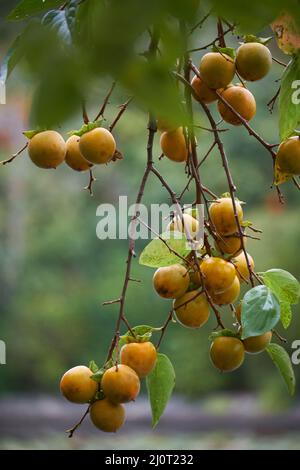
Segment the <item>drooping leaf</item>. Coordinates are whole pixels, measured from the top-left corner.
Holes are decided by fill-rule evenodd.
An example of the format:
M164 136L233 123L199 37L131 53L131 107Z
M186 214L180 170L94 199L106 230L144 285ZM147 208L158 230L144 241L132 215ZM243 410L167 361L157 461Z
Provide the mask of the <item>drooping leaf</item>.
M287 386L290 395L293 395L295 391L296 381L295 376L289 355L279 344L271 343L266 349L269 355L281 374Z
M13 42L3 59L1 64L0 71L0 85L4 85L15 67L22 58L24 53L23 40L32 24L31 21L27 26L16 38Z
M286 330L289 327L292 319L292 311L291 304L288 302L280 301L280 319L283 326Z
M166 355L159 353L157 359L156 365L153 371L148 375L146 380L149 399L150 401L152 413L152 426L155 427L158 423L167 405L175 385L175 372L172 364Z
M173 232L165 232L160 237L167 241L168 247L163 242L163 241L158 238L151 241L145 248L142 252L139 259L139 263L146 266L153 267L158 267L169 266L176 263L180 262L180 258L169 250L168 246L171 247L177 253L183 257L187 256L191 250L188 245L188 242L184 234L180 232L175 231Z
M261 285L249 290L245 295L242 302L241 320L242 326L242 339L260 335L273 329L280 319L280 306L277 298L267 286Z
M282 78L279 99L279 128L281 141L291 136L300 124L300 53L296 57L295 55L286 69Z
M62 0L21 0L12 11L8 15L7 19L13 21L17 21L25 19L42 11L50 9L55 8L62 5Z
M280 269L271 269L261 274L262 279L265 284L277 297L281 301L287 302L291 304L296 304L299 302L300 294L300 284L296 278L290 273L284 270Z
M67 44L71 44L72 40L72 36L67 19L65 10L52 10L47 12L43 18L42 23L44 25L56 32L61 39Z

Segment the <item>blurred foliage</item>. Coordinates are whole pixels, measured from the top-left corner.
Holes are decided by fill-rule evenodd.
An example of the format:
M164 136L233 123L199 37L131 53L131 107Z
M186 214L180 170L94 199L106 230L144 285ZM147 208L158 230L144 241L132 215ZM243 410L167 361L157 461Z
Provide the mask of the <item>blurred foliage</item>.
M59 123L63 132L80 127L82 97L86 98L90 116L96 114L110 84L109 74L118 79L119 83L106 115L107 123L117 114L117 106L133 93L136 98L114 132L118 145L124 154L124 160L96 170L97 180L93 199L81 191L87 176L76 174L64 165L56 171L42 171L34 167L25 154L0 172L0 214L1 258L0 275L1 291L0 338L6 340L8 364L0 370L0 392L55 390L60 376L68 367L94 359L99 363L104 359L110 340L117 311L117 305L102 307L101 303L119 295L125 268L127 242L122 240L99 241L96 237L96 208L101 202L117 204L119 195L127 194L132 204L145 163L148 108L174 120L181 119L182 91L172 85L168 71L182 49L179 18L185 17L191 28L213 5L231 21L237 20L250 33L267 26L283 6L290 7L294 1L252 1L242 5L235 1L200 2L200 8L196 11L197 2L173 0L142 2L135 0L107 2L86 0L79 7L77 21L73 23L71 9L65 19L61 14L48 17L46 29L39 19L31 21L21 40L22 68L17 69L8 85L8 96L28 95L36 85L31 123ZM247 202L246 217L263 230L262 241L249 240L249 250L255 259L258 272L278 266L300 278L298 247L300 231L296 189L290 185L283 186L289 204L283 207L278 205L274 191L269 188L273 177L270 155L242 128L238 127L222 133L239 198ZM212 314L209 324L199 331L191 331L172 323L161 349L172 358L177 376L176 392L194 397L220 389L249 389L262 391L263 400L274 388L276 397L286 394L284 385L267 355L248 356L242 368L233 374L221 375L211 366L208 356L208 332L216 326ZM126 313L132 324L163 324L171 303L158 297L152 289L151 280L153 271L134 263L133 276L142 279L143 283L130 285ZM249 85L257 100L258 111L252 125L270 142L278 142L277 110L271 117L265 105L277 90L282 69L275 63L272 72L265 81ZM227 188L219 155L214 149L202 170L202 181L218 194L222 194ZM147 63L143 54L148 47L150 38L147 29L154 24L160 31L164 55ZM208 20L200 30L196 28L190 39L190 48L204 46L216 37L215 22ZM185 184L182 167L164 159L158 163L163 174L171 177L174 190L179 192ZM145 203L168 203L168 196L154 179L150 178L145 195ZM200 159L205 154L211 143L211 133L196 129ZM1 29L1 38L14 38L24 24L18 22ZM300 324L296 310L292 327L285 333L289 341L296 339ZM195 120L201 127L208 124L195 103ZM5 16L17 2L2 1L0 7ZM230 312L224 308L224 321L228 326L232 320ZM160 153L157 136L154 149L156 160ZM202 53L194 53L193 60L197 65ZM190 203L194 195L192 189L184 201ZM147 242L138 242L136 251L140 252ZM236 40L228 36L228 45L237 46ZM273 42L270 47L282 58ZM212 113L217 116L214 104ZM70 35L74 45L69 44Z
M60 2L55 0L21 0L7 17L12 23L11 29L21 21L26 24L21 34L21 40L13 43L13 48L9 50L10 70L22 57L36 82L36 88L32 114L32 124L51 127L63 121L81 106L82 100L90 95L90 83L97 78L110 75L119 81L129 93L133 93L138 103L164 118L184 122L185 116L181 105L182 95L169 71L178 67L177 58L181 55L183 48L182 29L192 30L211 9L213 15L222 17L237 25L237 30L249 33L257 33L275 19L283 8L290 10L297 21L300 17L298 0L266 0L263 5L257 0L247 1L247 8L242 8L238 0L184 0L154 0L142 3L138 0L92 0ZM154 45L159 35L161 39L160 48L162 53L150 59L148 48L151 39ZM194 34L189 36L190 48L199 47L199 36ZM5 11L8 4L5 0L2 7ZM206 39L205 31L201 36ZM26 27L28 20L31 27Z

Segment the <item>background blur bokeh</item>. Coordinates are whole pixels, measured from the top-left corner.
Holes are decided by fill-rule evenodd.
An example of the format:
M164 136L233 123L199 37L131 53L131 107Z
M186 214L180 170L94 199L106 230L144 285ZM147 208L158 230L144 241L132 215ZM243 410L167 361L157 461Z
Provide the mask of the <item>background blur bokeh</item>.
M201 331L192 331L172 324L162 346L162 351L170 356L176 371L176 398L170 405L169 412L155 431L150 431L150 408L142 399L129 407L130 433L122 432L113 441L94 433L87 424L71 444L62 433L68 418L75 422L82 409L72 408L58 397L58 383L63 371L77 364L87 364L92 358L101 363L109 346L118 306L101 307L101 303L119 295L125 268L127 242L123 240L99 241L96 236L96 207L103 202L117 204L119 195L128 195L129 203L133 203L145 163L147 130L147 114L132 103L114 132L118 145L124 154L124 160L97 169L93 199L83 188L87 183L87 174L76 174L64 164L55 171L43 171L33 166L26 152L12 164L0 168L0 338L7 344L7 365L0 367L0 442L2 448L33 448L143 447L155 448L268 447L299 448L299 422L291 423L297 414L298 393L292 400L288 395L283 382L267 355L248 356L242 368L231 374L221 375L211 366L208 355L208 332L215 326L213 318ZM260 241L248 240L248 250L254 258L258 272L278 266L300 278L299 242L300 236L299 195L294 187L287 184L283 188L286 200L284 207L278 204L275 191L270 189L272 167L269 154L240 127L222 134L240 199L247 202L244 215L263 231ZM32 84L25 70L20 68L13 75L7 90L7 104L0 107L0 159L6 158L25 143L20 131L29 127L28 114ZM151 281L153 270L140 266L135 260L132 276L142 279L142 284L132 283L128 293L126 312L131 324L162 324L168 312L169 302L158 297L152 289ZM268 141L278 142L277 112L270 114L266 105L277 89L281 68L274 63L272 73L261 82L249 86L256 96L259 111L251 123ZM202 180L218 195L228 190L219 155L215 149L203 167ZM178 193L184 185L183 167L164 159L157 164ZM149 178L144 200L147 204L169 202L168 196L154 178ZM109 80L99 84L101 91L91 97L88 107L91 116L95 113L109 86ZM125 92L117 88L106 115L108 121L116 114L118 105L128 97ZM293 340L299 338L299 309L295 309L292 326L283 335L288 339L287 350ZM0 53L4 53L18 26L7 28L2 21ZM197 131L199 155L204 155L211 142L210 132ZM61 132L80 127L81 115L63 124ZM206 120L195 104L197 122L205 126ZM200 33L209 40L213 34L209 25ZM223 319L229 325L232 320L229 310L224 308ZM175 431L172 423L177 414L182 427ZM11 2L1 2L2 14ZM146 242L138 241L137 252L141 251ZM159 156L158 137L156 137L155 156ZM192 190L187 196L185 202L193 201ZM300 379L300 366L294 369Z

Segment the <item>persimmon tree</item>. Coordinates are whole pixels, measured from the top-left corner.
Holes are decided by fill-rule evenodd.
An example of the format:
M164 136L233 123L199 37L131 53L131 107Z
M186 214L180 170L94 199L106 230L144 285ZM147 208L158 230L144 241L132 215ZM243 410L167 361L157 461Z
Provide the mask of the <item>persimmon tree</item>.
M216 318L216 329L209 333L211 362L218 370L230 372L241 366L247 355L266 351L281 373L290 393L294 394L295 378L289 356L283 347L271 338L285 342L276 329L278 322L288 329L292 319L292 305L299 303L300 287L294 276L281 268L271 266L267 272L255 272L255 261L246 249L248 238L258 238L259 231L245 216L243 202L238 199L238 190L231 173L222 133L232 126L239 126L261 145L262 153L270 158L270 178L281 204L285 202L281 184L293 184L299 191L300 159L300 142L299 138L300 108L295 95L295 83L300 75L299 1L267 1L263 10L258 0L247 1L247 15L232 1L154 0L145 4L137 0L69 0L22 0L9 14L8 21L23 21L25 25L1 64L0 80L3 85L19 61L25 61L37 84L31 109L34 130L23 132L28 141L22 149L1 163L6 166L27 150L31 161L41 169L55 168L65 161L72 170L90 173L88 188L92 194L93 168L103 164L115 165L123 156L117 145L117 125L120 119L126 119L126 110L132 101L144 111L148 134L145 156L145 167L137 193L135 209L131 222L124 280L120 295L116 299L104 301L104 305L118 307L115 328L107 355L99 367L94 360L88 366L77 366L65 373L60 382L61 391L68 400L75 403L87 403L87 409L79 422L68 431L70 438L88 414L97 428L109 432L117 431L125 421L124 403L134 400L139 395L141 379L146 379L154 426L159 422L175 384L175 371L168 357L160 351L169 326L174 322L183 327L203 328L211 314ZM152 286L158 295L171 301L163 325L153 325L146 317L143 325L132 325L126 313L126 299L129 286L135 282L132 271L136 250L135 235L138 225L143 225L156 236L139 255L140 264L155 269ZM279 125L280 143L269 143L250 123L258 106L251 90L251 81L266 80L272 65L282 68L280 88L269 104L271 111L279 100ZM176 210L166 232L159 234L141 218L140 206L150 175L163 187ZM213 152L217 148L224 172L224 194L214 194L202 177L202 167ZM94 77L111 77L112 84L95 118L90 119L86 103ZM178 195L172 188L172 176L164 177L159 167L161 157L169 159L170 165L182 165L182 191ZM79 130L70 132L67 143L55 128L80 108L83 121ZM128 97L110 124L104 119L110 98L117 86ZM288 55L284 63L271 55L268 44L274 36L280 48ZM210 133L212 140L209 150L204 154L197 140L198 129ZM203 241L196 240L199 224L199 204L205 208ZM205 22L212 22L216 36L209 42L200 30ZM196 197L188 209L183 204L183 197L193 184ZM195 108L207 119L206 127L198 125ZM161 155L154 155L153 143L160 136ZM269 29L269 38L258 37L259 32ZM241 283L248 287L245 296L240 296ZM201 51L201 63L196 63L194 57ZM227 46L228 36L236 46Z

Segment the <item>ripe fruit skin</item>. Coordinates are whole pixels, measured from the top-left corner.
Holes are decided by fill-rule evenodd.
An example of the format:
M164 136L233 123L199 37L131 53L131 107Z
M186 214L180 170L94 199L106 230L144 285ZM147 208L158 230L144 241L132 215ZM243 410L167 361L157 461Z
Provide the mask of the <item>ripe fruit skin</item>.
M237 276L236 275L233 284L225 291L219 294L211 294L212 301L217 305L227 305L235 302L239 296L240 292L240 282Z
M198 220L191 216L191 215L184 213L181 218L179 215L175 217L174 218L167 226L167 231L174 231L185 232L186 234L185 230L187 230L189 235L193 237L197 234L199 229L199 225ZM182 217L183 219L183 223L182 221Z
M234 77L235 73L235 64L232 58L225 54L222 54L218 52L209 52L202 57L199 68L200 74L203 80L208 87L212 89L217 89L226 87L230 83Z
M250 121L254 116L256 112L256 102L254 97L251 92L242 86L231 86L222 91L221 95L246 121ZM239 119L223 102L219 100L218 103L218 109L221 116L226 122L235 125L241 125L241 121Z
M188 152L186 143L182 127L180 127L175 130L166 132L163 132L160 138L160 143L162 151L165 156L171 160L175 162L182 162L186 161L188 156Z
M269 50L265 45L255 42L250 42L241 45L238 49L236 53L236 67L238 72L243 79L250 81L254 81L259 80L266 76L271 68L272 64L272 56Z
M250 279L250 276L245 256L244 252L243 252L233 259L234 265L235 265L237 269L237 273L236 273L238 277L241 282L245 282L245 279L248 280ZM253 258L247 252L249 262L252 269L253 271L255 266Z
M90 378L94 374L88 367L84 366L77 366L72 368L65 373L61 379L60 384L60 389L65 398L71 402L80 404L87 403L94 398L98 387L96 382Z
M209 257L202 262L200 267L203 275L206 287L211 294L218 294L223 292L230 288L234 281L236 276L235 268L232 264L226 261L221 258L213 257Z
M141 378L145 377L151 372L155 365L157 358L157 352L155 346L151 342L147 341L148 342L134 343L134 342L126 344L123 346L120 353L121 363L126 365L133 369L137 374Z
M138 376L135 371L126 365L120 364L117 369L116 366L114 366L107 370L102 377L101 386L105 396L113 403L124 403L129 402L136 399L139 393L140 389L140 381Z
M58 132L54 131L44 131L35 135L29 140L28 151L30 158L34 164L40 168L47 169L55 168L63 162L65 158L66 154L66 145L64 140Z
M272 338L272 332L270 331L261 335L247 338L243 340L244 347L246 352L252 354L257 354L261 352L269 345Z
M195 92L194 98L198 101L202 102L206 104L209 104L217 100L217 96L215 92L206 85L200 77L196 76L195 75L191 82L191 86L192 86Z
M279 147L276 157L276 164L281 172L291 175L300 175L300 140L299 136L293 136L282 142Z
M230 372L236 369L241 366L244 360L245 350L242 342L238 338L230 337L226 337L222 336L215 339L212 344L210 350L210 357L212 362L214 366L222 372Z
M85 159L94 164L105 164L111 160L116 150L116 144L113 136L107 129L98 127L82 135L80 139L79 145L80 151Z
M153 284L156 291L161 297L166 298L176 298L180 297L187 291L189 284L190 280L189 275L186 268L179 264L175 264L170 266L158 268L155 272L153 278Z
M80 151L79 146L80 137L76 136L77 135L73 135L69 137L66 143L67 153L66 151L66 156L65 160L67 165L74 170L79 172L89 170L93 165L87 161L82 155Z
M125 419L125 407L121 404L112 404L107 398L97 401L92 404L90 408L90 416L91 420L96 427L101 430L105 432L115 432L123 426Z
M236 256L240 253L242 249L240 237L236 236L231 236L227 237L223 237L215 241L215 246L220 252L225 254L236 255ZM244 238L244 245L246 242L246 238Z
M221 235L231 235L237 232L238 230L237 224L235 219L233 206L231 198L225 197L217 200L216 202L212 203L209 209L209 214L212 221L217 231ZM241 223L243 216L243 212L241 204L237 201L235 201L238 218Z
M182 325L192 328L198 328L205 324L209 317L209 306L204 293L197 295L197 290L192 291L188 292L181 297L175 300L173 304L174 309L178 320Z

